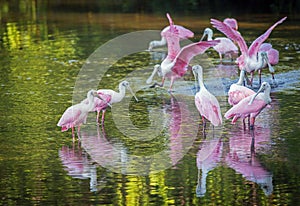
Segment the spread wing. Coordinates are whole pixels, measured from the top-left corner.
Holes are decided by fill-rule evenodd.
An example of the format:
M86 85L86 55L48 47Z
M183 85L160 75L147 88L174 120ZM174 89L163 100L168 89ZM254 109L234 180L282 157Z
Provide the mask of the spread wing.
M225 23L215 19L211 19L211 23L213 26L214 27L223 33L229 38L232 40L237 42L239 46L242 53L242 54L246 54L248 52L248 48L246 43L244 39L239 32L234 29L232 29L229 25Z
M282 23L287 17L285 17L283 18L275 23L275 24L268 29L265 33L260 36L253 42L249 48L249 55L250 57L257 54L262 43L268 38L272 31L277 25Z

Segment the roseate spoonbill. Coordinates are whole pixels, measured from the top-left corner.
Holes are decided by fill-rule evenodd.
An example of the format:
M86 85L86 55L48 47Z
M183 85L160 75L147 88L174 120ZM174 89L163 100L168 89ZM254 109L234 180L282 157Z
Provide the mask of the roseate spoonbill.
M205 119L209 120L214 126L217 126L222 124L222 119L219 102L218 101L215 96L210 93L206 88L204 85L203 80L203 70L201 66L200 65L196 65L192 67L192 69L195 77L195 79L197 75L200 88L199 92L196 93L195 98L195 104L202 118L205 129Z
M171 79L170 87L169 90L171 91L173 84L174 80L181 77L186 73L188 65L191 59L195 56L203 53L209 48L218 44L219 42L218 40L212 41L205 41L201 42L193 43L184 47L180 51L179 39L180 39L178 30L176 29L170 16L167 14L170 24L169 30L164 33L168 43L168 55L160 65L155 65L151 76L147 79L146 84L150 84L156 72L160 76L162 76L162 83L160 84L156 83L151 86L151 88L157 86L163 87L166 76Z
M236 42L237 42L238 45L242 54L241 54L237 60L238 65L241 70L243 69L247 71L247 72L251 74L251 85L253 80L253 75L255 71L260 70L265 67L266 63L269 65L268 63L269 59L265 57L268 56L263 52L259 52L259 49L263 42L268 38L272 31L277 25L282 23L287 17L284 17L269 28L265 33L260 36L254 41L253 42L249 48L248 50L248 47L244 39L239 32L234 29L233 29L228 25L223 22L220 21L215 19L211 19L211 24L220 31L224 33L227 37ZM275 83L274 73L274 71L273 67L269 67L269 70L272 75L272 78Z
M170 47L177 47L178 52L180 51L180 47L179 42L181 40L190 38L194 37L194 33L191 31L187 29L182 26L178 25L173 25L178 32L178 37L179 37L176 42L172 42L175 44L169 45L167 46ZM165 35L168 31L170 28L170 26L166 26L161 32L161 40L158 41L158 40L151 41L149 44L149 46L148 50L151 51L152 51L153 48L163 46L167 44L167 40L165 36ZM169 14L166 15L169 16Z
M256 116L268 105L271 103L270 93L271 89L270 84L266 82L262 82L260 89L257 92L257 93L247 97L241 100L239 103L235 105L225 113L224 117L227 119L233 118L232 122L231 123L233 124L240 118L244 119L249 116L250 116L250 129L254 129L254 125ZM260 92L265 91L262 93Z
M134 94L132 90L128 81L123 81L119 83L119 92L114 91L110 89L103 89L97 90L97 94L102 98L100 99L94 99L94 107L92 107L90 111L97 111L97 116L96 120L98 124L99 119L99 115L102 110L102 122L103 124L106 110L106 108L109 106L115 103L121 102L124 97L125 97L126 89L128 89L131 93L135 99L137 101L138 101L137 97ZM84 101L87 102L87 100Z
M228 38L224 37L217 37L219 38L215 38L215 40L219 40L220 42L220 43L213 47L218 53L220 58L221 63L222 61L222 55L226 55L228 54L232 60L232 54L238 55L238 49L236 45ZM207 35L207 40L210 41L211 41L213 36L213 32L212 29L208 28L207 27L204 31L203 35L200 40L201 42Z
M72 130L73 141L75 140L74 129L74 127L77 127L78 136L79 134L81 125L86 123L86 118L87 120L88 113L94 106L94 97L97 97L101 99L95 90L90 90L87 94L87 96L88 104L87 104L83 101L66 109L56 126L60 126L62 132L67 131L70 127Z
M245 70L241 70L240 75L238 82L231 85L229 90L228 93L228 103L233 106L234 105L238 104L241 100L248 96L255 94L256 93L252 90L244 86L243 85L244 80L245 76Z

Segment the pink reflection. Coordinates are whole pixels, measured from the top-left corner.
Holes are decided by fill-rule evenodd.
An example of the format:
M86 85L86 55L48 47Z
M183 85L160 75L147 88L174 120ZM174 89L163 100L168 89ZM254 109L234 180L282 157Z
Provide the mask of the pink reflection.
M268 128L257 127L254 131L245 131L241 128L235 131L231 131L229 142L229 151L225 157L225 161L228 166L236 171L236 172L241 174L246 180L257 183L259 185L266 195L270 195L273 192L272 175L260 162L254 152L261 150L265 150L268 146L270 141L270 129Z
M65 170L68 172L68 175L74 178L81 179L90 179L90 190L94 192L98 191L97 184L97 175L96 166L88 159L87 154L80 149L75 149L75 148L74 144L72 148L70 148L67 146L63 146L59 152L60 157Z
M213 138L215 139L208 140L204 140L204 141L199 147L199 149L197 155L198 180L197 182L196 193L197 196L200 197L204 196L206 192L206 181L208 173L218 166L218 164L221 160L223 145L222 140L219 138ZM200 176L200 171L201 173L201 179Z
M126 147L121 143L113 143L108 140L107 137L104 126L100 127L98 126L94 126L97 127L89 131L81 131L81 140L82 146L89 155L90 155L92 159L100 165L106 168L115 168L121 172L126 169L127 159L127 154Z

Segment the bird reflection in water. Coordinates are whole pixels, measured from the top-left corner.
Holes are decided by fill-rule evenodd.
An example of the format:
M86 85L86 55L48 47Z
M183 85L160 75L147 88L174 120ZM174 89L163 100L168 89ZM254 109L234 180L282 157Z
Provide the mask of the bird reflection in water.
M104 177L99 180L97 180L97 170L96 166L88 157L88 156L85 151L83 151L80 147L79 145L77 149L74 143L71 149L69 146L63 146L59 152L59 156L61 160L65 170L68 172L68 175L74 178L81 179L90 179L90 191L95 192L99 191L105 184L105 179Z
M203 197L206 192L206 181L208 173L221 165L225 165L232 169L237 173L242 175L242 177L246 180L255 184L259 185L266 196L272 195L273 190L272 173L263 166L256 154L263 154L269 150L270 134L270 128L258 127L254 130L248 131L244 131L241 126L235 130L231 130L229 135L230 137L227 147L227 141L225 147L225 142L220 138L213 138L209 139L208 136L204 139L199 148L197 155L198 181L197 180L196 193L197 197Z
M206 181L208 173L218 166L221 160L223 145L221 138L213 138L209 140L205 139L199 147L198 154L197 152L197 157L198 179L196 189L196 193L197 197L202 197L205 195L206 191Z
M226 156L225 159L226 164L240 174L247 180L258 184L267 196L272 194L273 190L272 177L272 173L267 170L260 162L255 152L266 150L269 145L265 143L270 142L270 129L266 128L259 127L253 131L246 132L241 129L237 131L232 133L231 137L229 140L229 151Z

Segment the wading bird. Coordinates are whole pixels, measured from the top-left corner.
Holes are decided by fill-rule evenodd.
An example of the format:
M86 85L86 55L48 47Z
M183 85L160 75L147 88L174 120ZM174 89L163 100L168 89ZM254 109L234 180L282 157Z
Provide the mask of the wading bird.
M61 132L67 131L70 127L72 130L73 141L75 141L74 127L77 127L77 134L79 135L81 125L86 123L86 121L89 111L93 109L94 105L94 97L96 97L100 98L96 91L94 90L90 90L87 94L87 96L88 104L83 101L66 109L62 116L57 124L57 126L61 127Z
M219 38L215 38L215 40L219 40L221 42L212 48L218 52L220 59L221 63L222 61L222 55L229 55L229 56L232 61L232 55L235 55L235 57L238 53L238 48L229 38L223 37L217 37ZM210 41L211 41L213 36L213 32L212 29L208 28L207 27L204 31L203 35L200 40L201 42L207 35L207 40Z
M218 126L222 124L222 119L220 107L219 103L215 96L210 93L206 88L204 85L203 80L203 70L201 66L200 65L196 65L192 67L192 69L195 77L196 79L198 75L198 81L200 88L199 92L196 93L195 98L195 104L202 118L203 122L203 127L204 129L206 124L205 119L209 120L214 126Z
M99 120L99 116L101 111L102 111L102 118L101 122L103 123L104 122L105 114L107 107L115 103L121 102L123 98L124 98L126 93L126 89L128 89L131 93L135 99L137 101L138 101L137 97L134 94L130 86L128 81L123 81L119 83L119 92L109 89L103 89L97 90L97 94L102 98L100 99L94 99L94 107L92 107L90 111L95 111L97 112L97 116L96 120L98 124ZM90 101L86 99L85 102Z
M153 78L156 73L160 76L162 76L162 80L161 84L156 83L151 86L151 88L157 86L163 87L164 83L166 77L170 78L171 80L169 91L171 91L173 84L175 79L182 77L186 72L188 68L188 65L191 59L195 56L203 53L209 48L218 44L220 41L206 41L194 43L188 45L184 47L178 52L178 49L180 49L179 42L180 36L179 38L179 33L174 24L169 14L167 14L170 24L169 30L165 32L165 36L167 40L168 48L168 55L160 65L158 64L154 66L154 69L151 75L147 80L146 83L149 84L151 83ZM174 45L178 45L175 48Z
M243 99L237 104L235 105L225 113L224 117L227 119L233 118L231 123L234 124L240 118L244 119L249 116L250 118L250 129L254 129L254 125L256 116L260 114L260 113L265 107L271 103L270 93L271 89L271 88L268 82L263 82L260 88L257 92L257 93L247 97ZM262 93L260 92L265 91Z
M270 67L269 61L266 52L260 51L259 50L263 42L268 38L272 31L277 25L282 23L287 17L285 17L278 21L272 26L263 34L256 39L251 45L249 49L244 39L239 32L232 28L227 24L215 19L211 19L211 24L220 31L224 33L227 37L236 42L240 48L241 54L237 60L238 65L241 70L245 70L252 75L250 81L252 86L253 76L254 72L260 70L265 67L266 63L269 67L269 70L272 75L272 79L275 84L274 71L273 67ZM259 81L261 82L261 78Z

